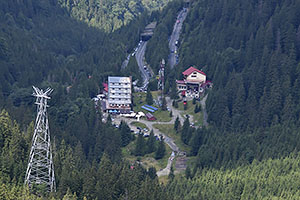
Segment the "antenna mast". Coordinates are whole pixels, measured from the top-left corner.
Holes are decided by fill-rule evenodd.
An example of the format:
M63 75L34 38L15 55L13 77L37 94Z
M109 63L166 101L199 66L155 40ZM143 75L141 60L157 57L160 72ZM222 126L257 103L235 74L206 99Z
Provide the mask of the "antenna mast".
M56 189L54 171L52 156L50 138L50 134L48 121L47 110L48 105L47 104L47 100L51 98L48 96L52 93L53 89L47 88L45 92L43 90L33 86L34 91L33 96L35 96L36 100L35 104L37 104L37 117L36 117L34 134L32 140L32 144L29 157L28 166L26 171L25 182L30 188L35 184L43 184L47 186L48 191L52 192L57 190Z
M165 71L164 73L165 69L165 61L166 60L162 59L158 75L159 75L158 86L158 90L161 90L161 93L162 97L160 98L163 98L164 85L165 83L164 84L165 79L164 75Z

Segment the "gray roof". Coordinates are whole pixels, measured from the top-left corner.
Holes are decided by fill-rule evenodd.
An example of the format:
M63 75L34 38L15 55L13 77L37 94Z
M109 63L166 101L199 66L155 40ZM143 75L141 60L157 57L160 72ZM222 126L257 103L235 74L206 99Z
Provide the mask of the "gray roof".
M131 81L130 77L121 77L109 76L108 79L109 84L110 82L125 83L130 83Z

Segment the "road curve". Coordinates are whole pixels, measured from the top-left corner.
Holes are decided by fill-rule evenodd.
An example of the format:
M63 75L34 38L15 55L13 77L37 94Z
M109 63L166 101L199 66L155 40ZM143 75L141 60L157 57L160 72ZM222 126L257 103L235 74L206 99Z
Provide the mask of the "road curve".
M177 64L176 61L176 57L178 56L178 52L176 53L174 52L178 51L178 49L175 43L175 42L179 40L179 38L181 31L183 23L187 15L188 9L184 8L183 8L179 13L176 19L176 21L174 25L173 31L170 37L169 44L170 53L168 61L169 64L171 69Z
M149 82L150 77L148 73L144 70L145 63L144 60L145 52L147 44L147 41L142 41L139 46L135 55L139 69L141 73L143 80L143 87L146 88Z

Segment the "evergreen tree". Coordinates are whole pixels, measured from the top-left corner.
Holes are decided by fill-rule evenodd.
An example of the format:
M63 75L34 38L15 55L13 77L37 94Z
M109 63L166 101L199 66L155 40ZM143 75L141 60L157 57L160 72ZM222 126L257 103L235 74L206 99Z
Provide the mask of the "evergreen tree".
M177 133L179 131L180 123L179 117L177 116L174 123L174 128L176 131Z
M155 151L156 149L156 144L155 146L156 139L154 135L154 133L152 129L149 136L149 137L147 141L147 153L151 153Z
M198 105L197 103L194 109L194 113L198 113L199 111Z
M154 167L150 167L148 170L148 174L151 179L155 179L157 177L156 172L156 168Z
M161 110L162 109L164 111L168 110L167 109L167 103L165 97L163 97L162 102Z
M187 117L184 122L182 127L181 136L181 140L186 144L188 144L190 139L190 131L191 133L190 126L189 117Z
M177 90L177 88L175 83L173 83L171 89L171 91L170 96L172 100L173 98L173 101L177 99L178 99Z
M145 153L145 140L142 134L139 134L137 139L135 148L134 153L135 156L143 156Z
M188 165L185 171L185 177L188 179L192 178L191 175L191 170L189 165Z
M192 104L195 105L196 103L196 98L194 97L192 101Z
M166 148L165 150L165 145L163 137L161 135L161 139L158 145L158 147L155 153L155 159L158 159L156 160L163 158L165 154Z
M126 146L132 141L133 137L132 135L129 127L126 123L127 122L121 121L119 128L121 136L121 143L123 147Z
M171 166L169 175L168 176L169 182L172 182L175 176L173 166Z
M153 99L150 89L147 90L146 101L148 105L152 105L153 103Z

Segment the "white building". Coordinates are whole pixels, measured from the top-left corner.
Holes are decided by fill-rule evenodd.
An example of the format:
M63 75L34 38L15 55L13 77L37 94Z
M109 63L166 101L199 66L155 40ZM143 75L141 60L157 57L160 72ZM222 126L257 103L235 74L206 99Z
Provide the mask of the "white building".
M182 80L176 80L177 88L178 91L182 93L180 94L184 97L186 96L188 97L199 98L201 93L203 93L205 89L210 87L212 86L212 82L206 79L206 74L200 70L197 69L193 67L191 67L183 72L182 72L184 79Z
M108 96L107 103L106 107L108 112L129 113L131 110L131 106L132 102L131 98L132 92L132 82L131 77L115 77L109 76L108 79Z

